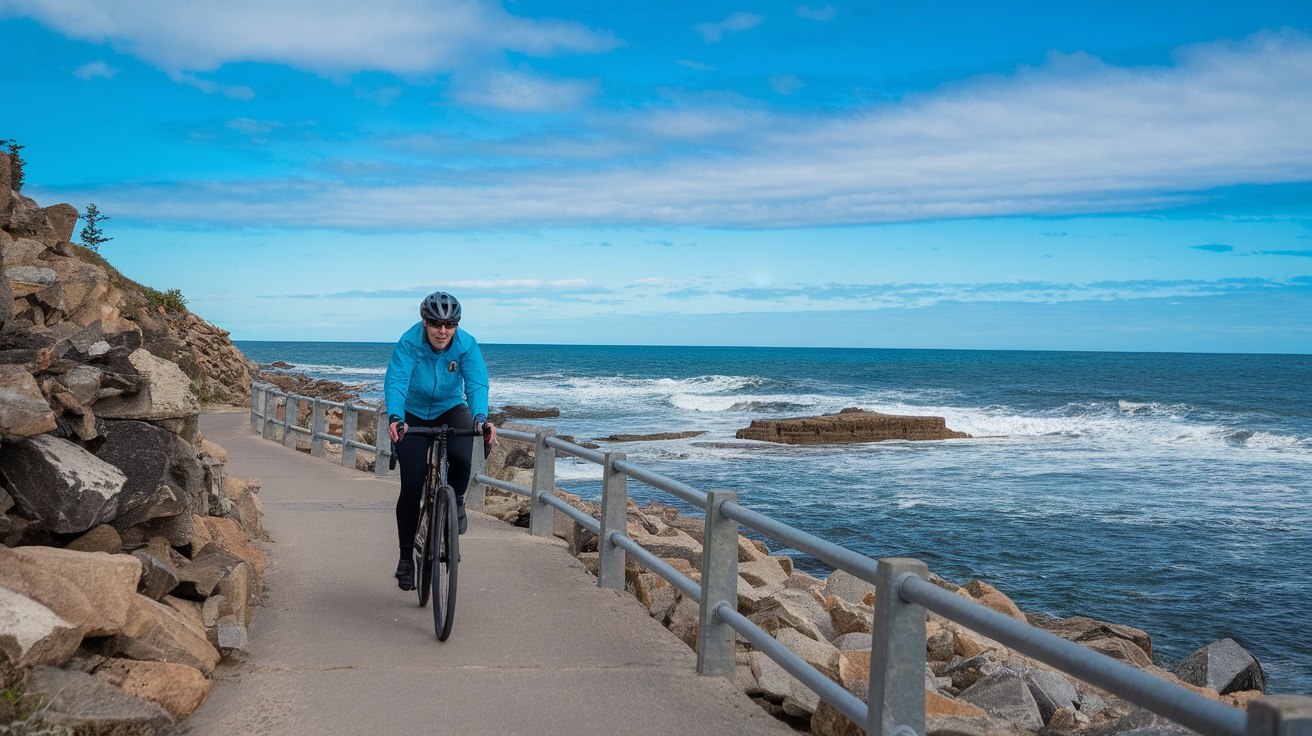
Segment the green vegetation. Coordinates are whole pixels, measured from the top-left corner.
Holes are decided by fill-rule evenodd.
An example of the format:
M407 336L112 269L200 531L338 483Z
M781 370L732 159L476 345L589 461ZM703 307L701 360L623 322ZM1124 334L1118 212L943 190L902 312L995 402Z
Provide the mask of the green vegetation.
M143 287L148 307L152 308L161 307L168 312L184 312L187 300L179 289L172 289L162 292L150 287Z
M100 213L98 209L94 203L90 203L82 217L86 223L79 236L83 246L98 254L99 246L113 239L105 236L99 226L100 222L111 218Z
M11 139L0 139L0 146L6 146L10 159L11 189L16 192L21 191L24 181L24 167L26 163L21 157L19 153L25 146L20 145L15 141Z

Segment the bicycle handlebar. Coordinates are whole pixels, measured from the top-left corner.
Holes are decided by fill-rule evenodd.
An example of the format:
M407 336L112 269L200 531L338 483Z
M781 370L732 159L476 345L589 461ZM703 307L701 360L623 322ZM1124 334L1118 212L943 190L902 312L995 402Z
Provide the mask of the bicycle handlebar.
M405 435L428 436L442 438L482 436L485 432L481 432L473 429L468 430L456 429L450 427L443 426L439 427L406 427Z

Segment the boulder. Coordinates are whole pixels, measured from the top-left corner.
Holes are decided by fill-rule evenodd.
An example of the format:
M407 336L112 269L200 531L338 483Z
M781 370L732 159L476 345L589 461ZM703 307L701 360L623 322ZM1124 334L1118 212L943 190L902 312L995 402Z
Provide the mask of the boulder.
M12 204L8 225L4 228L16 239L30 239L46 243L57 242L57 236L47 219L44 210L33 200L14 191L10 197Z
M785 589L772 598L761 603L755 613L747 618L773 636L777 637L779 630L788 628L795 629L807 637L820 641L828 642L835 638L835 632L829 614L810 592L796 589Z
M54 532L64 534L80 533L114 518L118 510L119 497L127 478L119 469L93 455L81 447L68 441L48 435L36 435L0 445L0 473L24 515L41 521Z
M137 595L134 599L127 628L113 638L112 647L114 651L132 659L170 662L188 665L209 676L221 657L202 633L198 634L184 615L162 603Z
M140 564L132 556L99 552L84 552L41 546L26 546L0 553L0 559L25 582L22 592L49 607L66 620L84 627L87 636L105 636L114 634L125 625L134 599L140 574Z
M43 208L43 212L56 240L60 242L67 242L71 240L80 212L72 205L65 203L60 203Z
M830 679L839 680L840 651L827 641L818 641L806 636L794 629L785 628L778 632L777 640L795 654Z
M96 452L97 457L120 469L126 477L114 526L121 530L158 518L190 513L197 505L204 492L204 471L196 457L195 450L175 434L142 421L107 421L105 425L105 439Z
M852 694L864 700L868 697L871 660L871 652L869 648L862 650L849 651L839 650L838 673L837 681Z
M836 595L826 598L823 605L828 610L836 637L851 633L869 634L873 627L873 610L871 606L860 603L852 603Z
M1260 663L1233 639L1225 638L1199 649L1182 660L1173 672L1182 680L1197 686L1211 688L1222 694L1252 690L1265 692L1265 677Z
M1028 622L1027 617L1020 610L1011 599L990 585L979 580L973 580L963 588L976 602L994 611L1023 622Z
M848 633L849 634L840 635L831 642L838 648L845 651L862 650L870 650L872 643L872 637L869 633L863 634L858 632Z
M214 544L249 564L253 571L257 582L262 579L268 567L268 555L254 546L235 520L217 517L198 517L198 521L208 530Z
M1080 698L1076 685L1062 675L1054 671L1030 667L1021 673L1039 709L1040 715L1044 723L1048 723L1059 709L1079 710Z
M810 721L810 731L815 736L864 736L866 732L863 726L859 726L853 722L828 703L821 701L812 715Z
M135 736L165 735L171 732L174 722L168 713L157 705L132 696L92 675L81 672L43 666L32 669L23 680L22 689L30 695L40 695L43 704L40 716L42 725L56 728L63 727L74 734L131 734Z
M926 717L932 717L953 716L971 718L988 718L988 713L979 707L968 702L945 696L939 693L926 690Z
M1016 673L1008 669L1002 669L985 676L960 693L958 699L979 707L993 717L1015 724L1027 730L1037 730L1044 725L1039 708L1026 681Z
M959 661L952 661L940 674L951 679L953 688L959 692L967 689L980 680L1001 670L1007 668L1000 658L992 654L986 653Z
M71 657L82 642L82 628L61 618L46 606L8 587L0 586L0 670L7 666L20 669L43 664L59 664Z
M1063 619L1054 619L1042 616L1029 616L1028 620L1030 624L1142 669L1152 664L1151 638L1146 632L1129 626L1104 622L1080 616Z
M212 688L212 683L197 669L186 665L161 662L150 662L113 658L98 667L94 675L134 697L154 703L167 712L173 719L180 721L192 714L204 700Z
M174 590L178 586L180 579L176 566L167 558L162 558L149 549L142 549L131 552L141 563L142 572L138 587L138 593L154 600L159 600Z
M188 563L179 566L178 570L179 584L173 593L180 597L192 600L203 600L217 592L222 582L240 565L244 564L242 560L216 544L207 545Z
M109 524L101 524L93 528L75 540L69 543L65 549L82 552L102 552L112 554L117 554L123 551L122 539L116 530Z
M846 408L835 414L801 418L754 420L749 427L736 432L736 438L790 444L841 444L895 440L938 440L970 437L970 435L945 428L945 418L928 416L900 416L871 412L856 408Z
M56 429L56 418L33 376L24 367L12 365L0 365L0 437L14 438L42 434Z
M798 715L813 713L820 702L819 696L804 685L790 674L780 665L760 651L752 650L749 654L751 670L757 681L763 696L775 702L793 703Z
M702 545L685 533L672 529L673 534L669 536L642 533L646 530L634 529L630 524L630 537L636 542L658 557L680 559L688 561L696 570L700 570L702 559Z
M13 318L13 295L6 277L2 268L0 268L0 329ZM0 201L4 201L5 196L2 190L0 190ZM7 237L7 235L0 231L0 236ZM0 257L2 257L2 252L0 252ZM0 248L4 248L1 244Z
M836 569L826 579L821 592L821 596L827 597L835 595L851 603L862 604L867 593L874 593L874 585L845 571Z
M108 419L132 419L155 420L188 417L199 415L200 407L190 388L190 380L176 364L153 355L142 347L129 354L126 359L143 380L141 388L134 394L109 397L97 401L93 407L98 416Z

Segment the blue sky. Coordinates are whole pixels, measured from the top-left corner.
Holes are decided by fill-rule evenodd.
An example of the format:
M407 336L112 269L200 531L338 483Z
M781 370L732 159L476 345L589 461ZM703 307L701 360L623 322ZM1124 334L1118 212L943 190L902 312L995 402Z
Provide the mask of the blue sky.
M1312 2L876 3L423 2L418 0L180 3L157 0L0 0L0 135L25 144L29 194L43 204L95 202L109 216L104 254L129 276L160 289L181 288L195 311L239 338L391 341L414 320L418 298L441 287L462 298L466 327L483 342L786 345L1312 353Z

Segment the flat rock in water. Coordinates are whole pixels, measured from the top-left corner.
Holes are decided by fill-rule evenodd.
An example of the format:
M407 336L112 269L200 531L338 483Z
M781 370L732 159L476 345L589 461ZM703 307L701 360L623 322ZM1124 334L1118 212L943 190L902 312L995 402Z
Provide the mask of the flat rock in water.
M632 442L666 440L684 439L699 436L706 433L705 431L687 431L683 432L671 432L640 435L636 434L618 434L600 438L596 438L598 442Z
M948 429L943 417L890 415L853 408L844 408L838 414L775 420L754 420L748 428L737 430L736 438L790 444L838 444L872 442L891 440L936 440L968 438L972 435Z
M558 417L560 414L560 409L552 407L542 408L512 405L503 406L499 413L506 418L513 419L524 419L547 418Z

